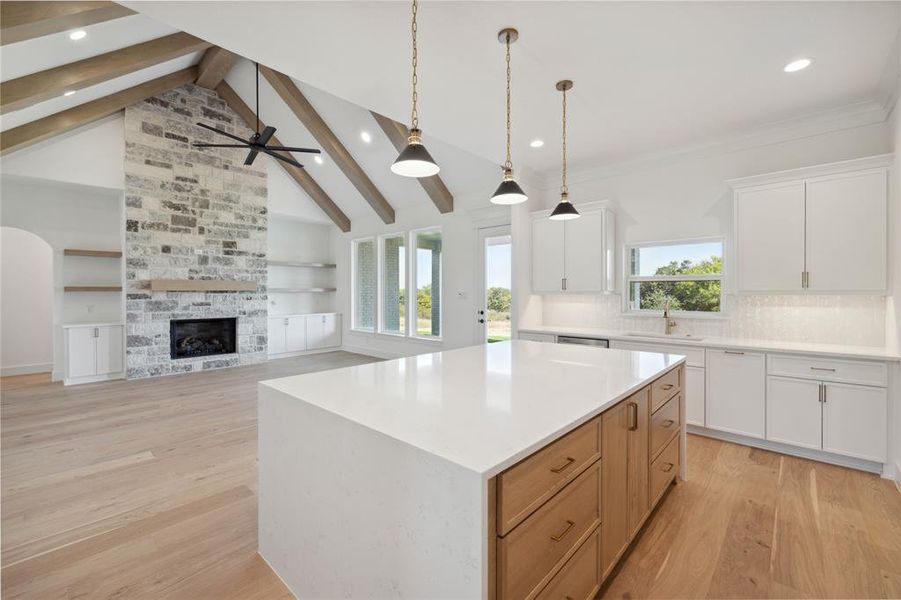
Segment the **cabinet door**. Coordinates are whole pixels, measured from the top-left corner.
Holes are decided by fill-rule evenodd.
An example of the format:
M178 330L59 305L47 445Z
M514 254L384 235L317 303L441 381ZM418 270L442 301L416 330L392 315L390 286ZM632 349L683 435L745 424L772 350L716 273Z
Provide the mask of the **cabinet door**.
M800 291L802 273L804 269L804 246L805 198L803 181L787 185L737 191L735 206L737 282L739 291Z
M327 314L323 316L323 326L324 328L322 344L323 348L336 347L340 345L340 315L336 314Z
M269 354L279 354L287 351L287 346L286 333L288 317L273 317L268 319L268 350Z
M628 408L631 412L628 440L628 477L629 499L629 535L630 539L636 534L650 511L649 484L649 458L650 388L646 388L631 397L626 403Z
M599 293L604 291L604 280L603 273L605 261L604 234L604 212L584 213L579 219L564 221L564 267L565 291L574 292L595 292Z
M547 218L535 218L532 223L532 292L539 293L558 292L562 291L562 280L564 276L564 226L562 221L553 221Z
M826 383L824 391L823 416L823 449L827 451L878 462L885 462L887 455L887 424L888 418L886 389L873 387L833 383Z
M612 568L629 541L629 494L628 485L629 469L628 456L629 434L629 409L625 401L619 404L602 415L602 497L603 527L601 562L601 570L605 577Z
M307 330L304 316L293 316L288 318L285 335L286 341L285 345L287 352L295 352L307 350Z
M122 372L123 368L123 328L120 326L97 327L96 350L96 359L97 363L96 372L99 375L118 373Z
M706 427L751 437L763 438L765 434L765 388L766 382L764 354L708 349L706 367Z
M887 177L885 171L871 171L808 181L806 195L806 269L808 273L808 289L818 291L884 291L886 287L887 267Z
M332 314L327 314L323 315L309 315L306 317L307 335L307 349L311 350L332 347L338 345L337 338L337 330L336 315Z
M822 445L822 405L820 397L821 385L819 381L769 376L767 382L766 439L779 442L816 449L820 449Z
M95 327L67 328L67 377L73 378L96 375L96 348Z
M686 378L685 389L686 423L699 426L704 426L705 414L705 371L703 368L687 366L685 370Z

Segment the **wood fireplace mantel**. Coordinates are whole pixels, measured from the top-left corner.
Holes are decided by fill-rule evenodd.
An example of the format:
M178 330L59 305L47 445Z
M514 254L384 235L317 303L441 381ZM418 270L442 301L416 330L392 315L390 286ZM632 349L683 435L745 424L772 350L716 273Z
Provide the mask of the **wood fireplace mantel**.
M236 291L256 291L258 287L257 282L220 279L196 279L192 280L184 279L154 279L149 282L151 291L219 291L223 292Z

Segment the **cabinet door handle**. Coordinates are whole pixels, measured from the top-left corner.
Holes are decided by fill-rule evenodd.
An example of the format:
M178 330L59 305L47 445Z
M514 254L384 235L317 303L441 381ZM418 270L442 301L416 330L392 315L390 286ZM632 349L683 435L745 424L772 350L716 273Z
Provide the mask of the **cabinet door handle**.
M736 351L724 350L725 355L726 354L739 355L743 355L746 353L741 351Z
M821 385L823 390L822 394L823 400L824 405L827 401L827 386L825 383Z
M99 337L99 328L94 327L94 337L97 338Z
M565 528L558 534L550 536L553 541L558 542L563 539L564 536L573 528L575 524L572 520L567 520L567 524Z
M811 366L810 369L812 370L830 372L836 372L836 368L829 368L815 367Z
M668 462L666 464L665 462L665 467L661 469L662 471L666 473L670 472L673 468L674 467L674 463Z
M566 457L565 463L558 467L551 468L550 471L555 474L563 471L576 461L573 457Z
M630 403L627 405L630 412L629 417L629 430L637 430L638 426L638 407L637 403Z
M663 422L662 426L665 430L671 426L676 422L672 419L668 419Z

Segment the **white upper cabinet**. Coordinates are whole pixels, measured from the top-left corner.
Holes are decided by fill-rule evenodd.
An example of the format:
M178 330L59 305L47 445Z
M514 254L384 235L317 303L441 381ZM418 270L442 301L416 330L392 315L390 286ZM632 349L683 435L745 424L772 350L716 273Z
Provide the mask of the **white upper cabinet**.
M558 293L562 292L585 293L610 293L615 291L615 225L613 213L605 208L580 206L581 218L565 221L553 221L548 218L548 211L535 212L532 217L532 292L537 293Z
M884 291L886 287L887 265L887 177L884 169L866 172L809 180L806 185L806 270L808 274L807 288L812 291L836 292L849 291Z
M757 189L741 190L737 192L735 204L737 277L740 290L757 292L801 290L804 267L804 228L805 210L804 183L800 182Z
M730 181L735 190L734 198L736 282L739 292L884 293L887 288L888 165L892 157L886 155Z

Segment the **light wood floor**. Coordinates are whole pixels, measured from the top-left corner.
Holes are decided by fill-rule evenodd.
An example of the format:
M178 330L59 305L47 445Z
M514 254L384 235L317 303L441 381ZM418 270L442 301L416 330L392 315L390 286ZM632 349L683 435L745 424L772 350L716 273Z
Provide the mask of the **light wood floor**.
M40 376L4 378L2 385L2 590L4 598L275 599L292 597L256 553L256 382L263 379L375 360L347 353L332 353L214 372L130 382L113 382L65 388ZM901 496L891 483L872 475L693 436L689 438L689 481L674 486L602 595L630 598L901 597Z

